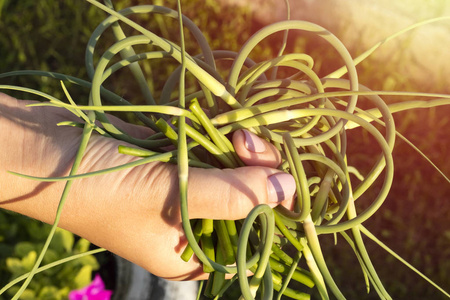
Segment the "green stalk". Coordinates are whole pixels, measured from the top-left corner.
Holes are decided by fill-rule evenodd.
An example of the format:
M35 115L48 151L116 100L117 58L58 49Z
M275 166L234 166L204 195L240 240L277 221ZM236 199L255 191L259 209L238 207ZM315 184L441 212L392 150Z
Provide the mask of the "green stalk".
M202 109L196 99L193 99L189 107L190 109L199 121L214 143L227 157L234 166L238 166L240 161L236 154L233 146L226 136L216 129L211 122L209 118Z
M193 234L194 234L196 242L198 243L199 242L203 232L202 233L203 228L202 223L200 220L198 220L194 228ZM191 246L188 244L184 250L181 256L182 259L187 262L188 261L189 261L194 253L194 252Z
M277 300L281 300L281 298L283 294L286 290L291 279L292 278L294 278L294 273L295 275L296 268L299 262L301 257L300 252L297 252L295 258L294 262L291 266L288 273L287 274L282 286L278 292ZM312 284L311 288L314 284L314 283L312 280ZM272 265L271 266L273 269Z
M311 288L313 287L315 283L314 282L309 275L305 272L301 272L297 270L297 266L301 256L298 251L292 264L288 266L282 263L278 262L272 258L270 258L270 265L272 270L277 271L277 272L288 276L288 278L291 278Z
M216 271L212 274L213 278L212 279L211 292L210 292L212 296L215 296L219 294L221 290L225 283L225 273L224 273ZM217 251L216 254L216 261L220 264L226 264L225 258L223 256L223 251ZM218 244L219 242L219 248L222 241L219 238Z
M145 99L149 105L155 105L156 103L150 90L143 72L138 63L135 62L128 66L137 82ZM117 41L124 40L126 36L118 22L112 24L113 33ZM120 54L123 59L136 55L136 53L131 45L123 49ZM106 5L113 10L114 8L111 0L105 0Z
M224 220L229 237L233 251L234 255L235 258L237 254L238 241L239 239L237 231L236 224L234 220Z
M216 231L217 234L219 247L222 254L223 263L227 265L232 264L234 263L236 259L234 251L226 225L224 220L215 220L214 223L214 227Z
M310 299L310 295L306 293L295 290L290 288L286 288L283 292L283 295L293 299L302 300L308 300ZM278 291L281 291L282 287L280 284L275 284L274 282L274 289Z
M253 299L264 275L270 268L268 264L271 250L271 246L273 242L274 228L274 214L271 208L267 205L261 204L252 209L248 216L245 220L239 238L238 253L236 262L242 296L246 300ZM251 280L250 284L248 284L246 270L247 244L253 223L257 217L260 217L262 229L262 233L265 238L262 245L263 247L260 258L258 262L258 266Z
M289 241L298 251L302 251L303 250L303 246L290 232L286 227L281 219L278 212L276 210L274 214L275 219L275 223L277 227L281 232Z
M209 233L203 233L201 237L201 243L202 249L205 255L210 261L215 262L216 255L215 246L213 242L212 236L211 232ZM215 271L213 267L206 264L203 264L203 272L206 273L211 273ZM220 262L216 262L220 264L222 263Z
M317 264L319 269L323 276L326 283L337 299L346 299L342 293L337 286L329 271L323 256L317 234L315 228L314 224L312 220L310 215L304 222L303 224L307 240L309 245L310 245L311 251Z
M324 279L322 274L320 268L319 268L314 256L308 245L306 238L303 238L299 241L302 245L302 250L303 256L304 256L308 267L311 273L311 275L315 283L315 285L320 295L322 300L327 300L330 298L329 297Z

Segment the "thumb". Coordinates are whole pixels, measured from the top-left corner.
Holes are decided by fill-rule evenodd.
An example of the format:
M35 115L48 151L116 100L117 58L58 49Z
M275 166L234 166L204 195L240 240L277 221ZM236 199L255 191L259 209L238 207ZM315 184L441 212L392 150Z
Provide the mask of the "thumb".
M265 140L259 137L247 130L239 130L234 133L232 138L234 149L235 147L236 152L243 162L248 166L263 166L273 168L277 168L281 163L281 157L280 153L276 147L272 144Z
M291 206L296 189L295 181L292 175L267 167L252 166L233 169L209 169L191 168L190 171L188 185L188 200L189 214L191 218L226 219L230 220L235 219L241 219L246 217L252 208L260 204L267 204L272 207L282 204L287 207Z

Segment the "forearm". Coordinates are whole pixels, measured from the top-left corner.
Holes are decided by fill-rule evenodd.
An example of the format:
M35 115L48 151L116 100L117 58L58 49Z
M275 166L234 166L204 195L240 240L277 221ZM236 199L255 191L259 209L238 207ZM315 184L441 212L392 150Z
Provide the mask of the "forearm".
M54 139L48 131L53 131L61 129L56 127L50 130L47 113L41 108L32 108L26 107L27 102L14 99L10 97L0 96L0 103L0 173L0 207L31 216L50 223L54 216L55 203L49 199L55 199L62 190L65 183L43 183L22 178L6 172L10 171L37 176L62 176L68 174L69 164L73 157L69 152L64 155L57 148ZM46 154L51 155L52 159L45 158Z
M57 209L67 181L49 182L41 182L20 177L7 171L41 177L59 177L68 175L74 160L81 139L82 129L55 125L70 118L77 119L61 109L45 107L25 107L29 102L2 96L0 100L0 156L0 207L52 224L55 219ZM121 210L125 208L119 201L130 202L121 193L114 176L128 177L129 170L125 170L122 174L113 174L73 181L61 218L60 226L92 240L98 240L96 235L105 228L105 222L119 219ZM84 158L79 171L83 173L132 161L134 158L117 154L118 141L93 135L88 146L87 154ZM120 222L116 222L117 226L114 230L119 230ZM128 178L123 184L131 184ZM121 197L120 201L114 197ZM133 198L130 193L128 197Z

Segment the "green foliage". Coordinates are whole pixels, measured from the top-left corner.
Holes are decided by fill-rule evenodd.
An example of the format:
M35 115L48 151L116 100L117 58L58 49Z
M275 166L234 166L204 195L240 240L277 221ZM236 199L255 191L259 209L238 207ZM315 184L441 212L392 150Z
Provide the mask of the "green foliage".
M55 71L79 77L86 78L83 66L83 49L92 30L105 15L83 1L70 0L64 1L43 1L25 0L15 1L1 0L0 5L0 72L29 69ZM51 80L27 77L17 77L12 80L11 84L26 86L32 88L37 88L45 92L51 92L57 97L64 96L59 87L59 83ZM76 96L81 95L77 92Z
M0 211L0 238L1 242L0 253L0 286L4 286L13 279L25 274L31 270L49 232L50 226L34 220L14 214ZM36 276L20 299L66 299L69 291L83 287L90 283L92 279L92 272L100 267L95 256L86 256L85 257L45 270ZM73 234L58 228L43 261L43 265L45 265L70 256L88 251L91 244L86 239L75 238ZM7 291L0 299L9 299L21 287L17 285Z

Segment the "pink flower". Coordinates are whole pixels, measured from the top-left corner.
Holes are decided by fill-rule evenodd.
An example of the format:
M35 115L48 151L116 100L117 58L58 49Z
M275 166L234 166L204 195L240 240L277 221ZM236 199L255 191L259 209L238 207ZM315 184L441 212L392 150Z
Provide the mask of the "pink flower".
M69 294L69 300L110 300L112 293L113 292L109 290L105 290L105 286L99 274L97 274L91 284L81 289L72 291Z

